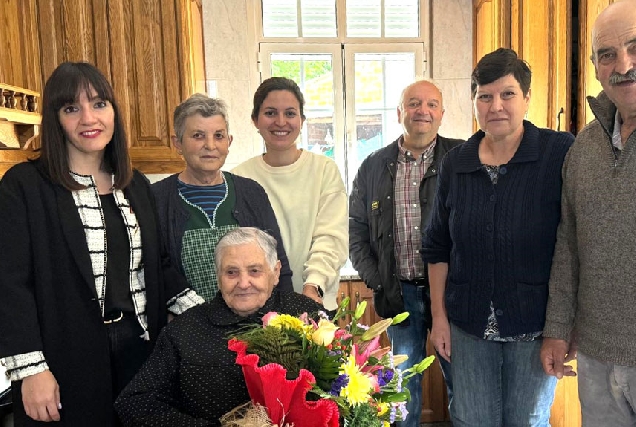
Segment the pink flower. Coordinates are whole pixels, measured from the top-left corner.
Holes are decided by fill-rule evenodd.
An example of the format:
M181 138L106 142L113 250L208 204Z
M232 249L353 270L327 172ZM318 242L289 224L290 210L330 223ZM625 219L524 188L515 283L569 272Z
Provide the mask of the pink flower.
M278 313L273 311L269 311L262 319L263 323L263 327L265 327L269 325L270 321L274 318L278 316Z
M370 341L367 341L359 344L359 352L356 352L356 364L360 366L364 365L367 361L372 353L380 347L379 341L381 337L377 336Z

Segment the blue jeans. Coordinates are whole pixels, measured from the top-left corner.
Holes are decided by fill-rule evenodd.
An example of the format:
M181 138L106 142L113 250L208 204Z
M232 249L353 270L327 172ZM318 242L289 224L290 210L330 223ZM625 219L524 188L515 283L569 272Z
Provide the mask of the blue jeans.
M431 326L430 301L430 292L427 287L419 286L414 286L410 284L401 284L405 311L409 312L408 325L399 324L388 328L387 333L391 342L392 349L394 354L403 354L408 356L408 360L398 366L402 369L406 369L421 361L426 355L426 345L427 333ZM422 374L409 378L407 386L412 398L406 405L409 414L404 422L396 423L399 427L418 427L420 423L422 400ZM449 395L449 402L452 398L452 384L450 374L450 364L438 356L446 382Z
M500 342L490 341L468 334L451 323L451 369L454 382L454 397L449 409L454 427L549 427L550 410L553 401L557 378L544 374L539 355L542 342L541 338L528 342Z
M579 352L577 356L578 362L578 385L582 414L582 426L587 427L595 426L630 427L636 426L636 366L624 366L603 362Z

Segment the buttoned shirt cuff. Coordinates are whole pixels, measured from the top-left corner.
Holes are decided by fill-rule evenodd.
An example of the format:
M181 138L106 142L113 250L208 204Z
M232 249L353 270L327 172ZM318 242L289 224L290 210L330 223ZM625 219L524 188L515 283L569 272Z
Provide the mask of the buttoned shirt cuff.
M49 369L43 354L41 351L36 351L29 353L6 357L7 358L0 359L0 363L6 368L6 376L11 381L19 381L25 378L39 373Z
M195 306L203 304L206 301L201 297L193 290L188 288L169 300L167 304L168 310L172 313L176 315L180 315L187 310Z

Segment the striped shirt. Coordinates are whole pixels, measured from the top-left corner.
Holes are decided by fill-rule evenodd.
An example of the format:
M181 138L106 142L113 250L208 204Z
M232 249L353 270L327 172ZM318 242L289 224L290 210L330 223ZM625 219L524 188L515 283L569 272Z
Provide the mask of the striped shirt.
M227 191L227 186L225 180L220 184L209 186L190 185L178 180L178 190L184 199L190 203L201 208L207 214L210 219L212 219L215 211L220 202L224 199Z

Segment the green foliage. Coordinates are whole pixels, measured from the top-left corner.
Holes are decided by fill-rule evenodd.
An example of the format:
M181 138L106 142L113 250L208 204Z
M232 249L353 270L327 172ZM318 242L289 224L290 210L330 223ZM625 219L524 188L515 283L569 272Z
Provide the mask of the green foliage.
M257 333L250 334L250 338L244 341L248 342L247 353L259 354L259 366L263 366L269 363L277 363L286 368L287 372L286 378L292 380L298 377L301 369L306 367L306 359L303 353L302 338L298 332L294 330L285 328L259 328Z
M343 427L382 427L382 421L378 418L376 409L370 405L360 405L352 408L350 413L345 417Z
M342 364L342 359L338 356L336 356L323 346L316 345L312 345L308 348L307 355L307 369L316 377L316 385L322 389L322 390L329 391L334 380L338 377L340 365Z
M297 83L301 81L301 66L304 76L304 80L311 80L326 74L331 74L332 70L332 66L330 61L320 60L308 60L273 60L271 63L271 76L280 76L289 78L297 82Z

